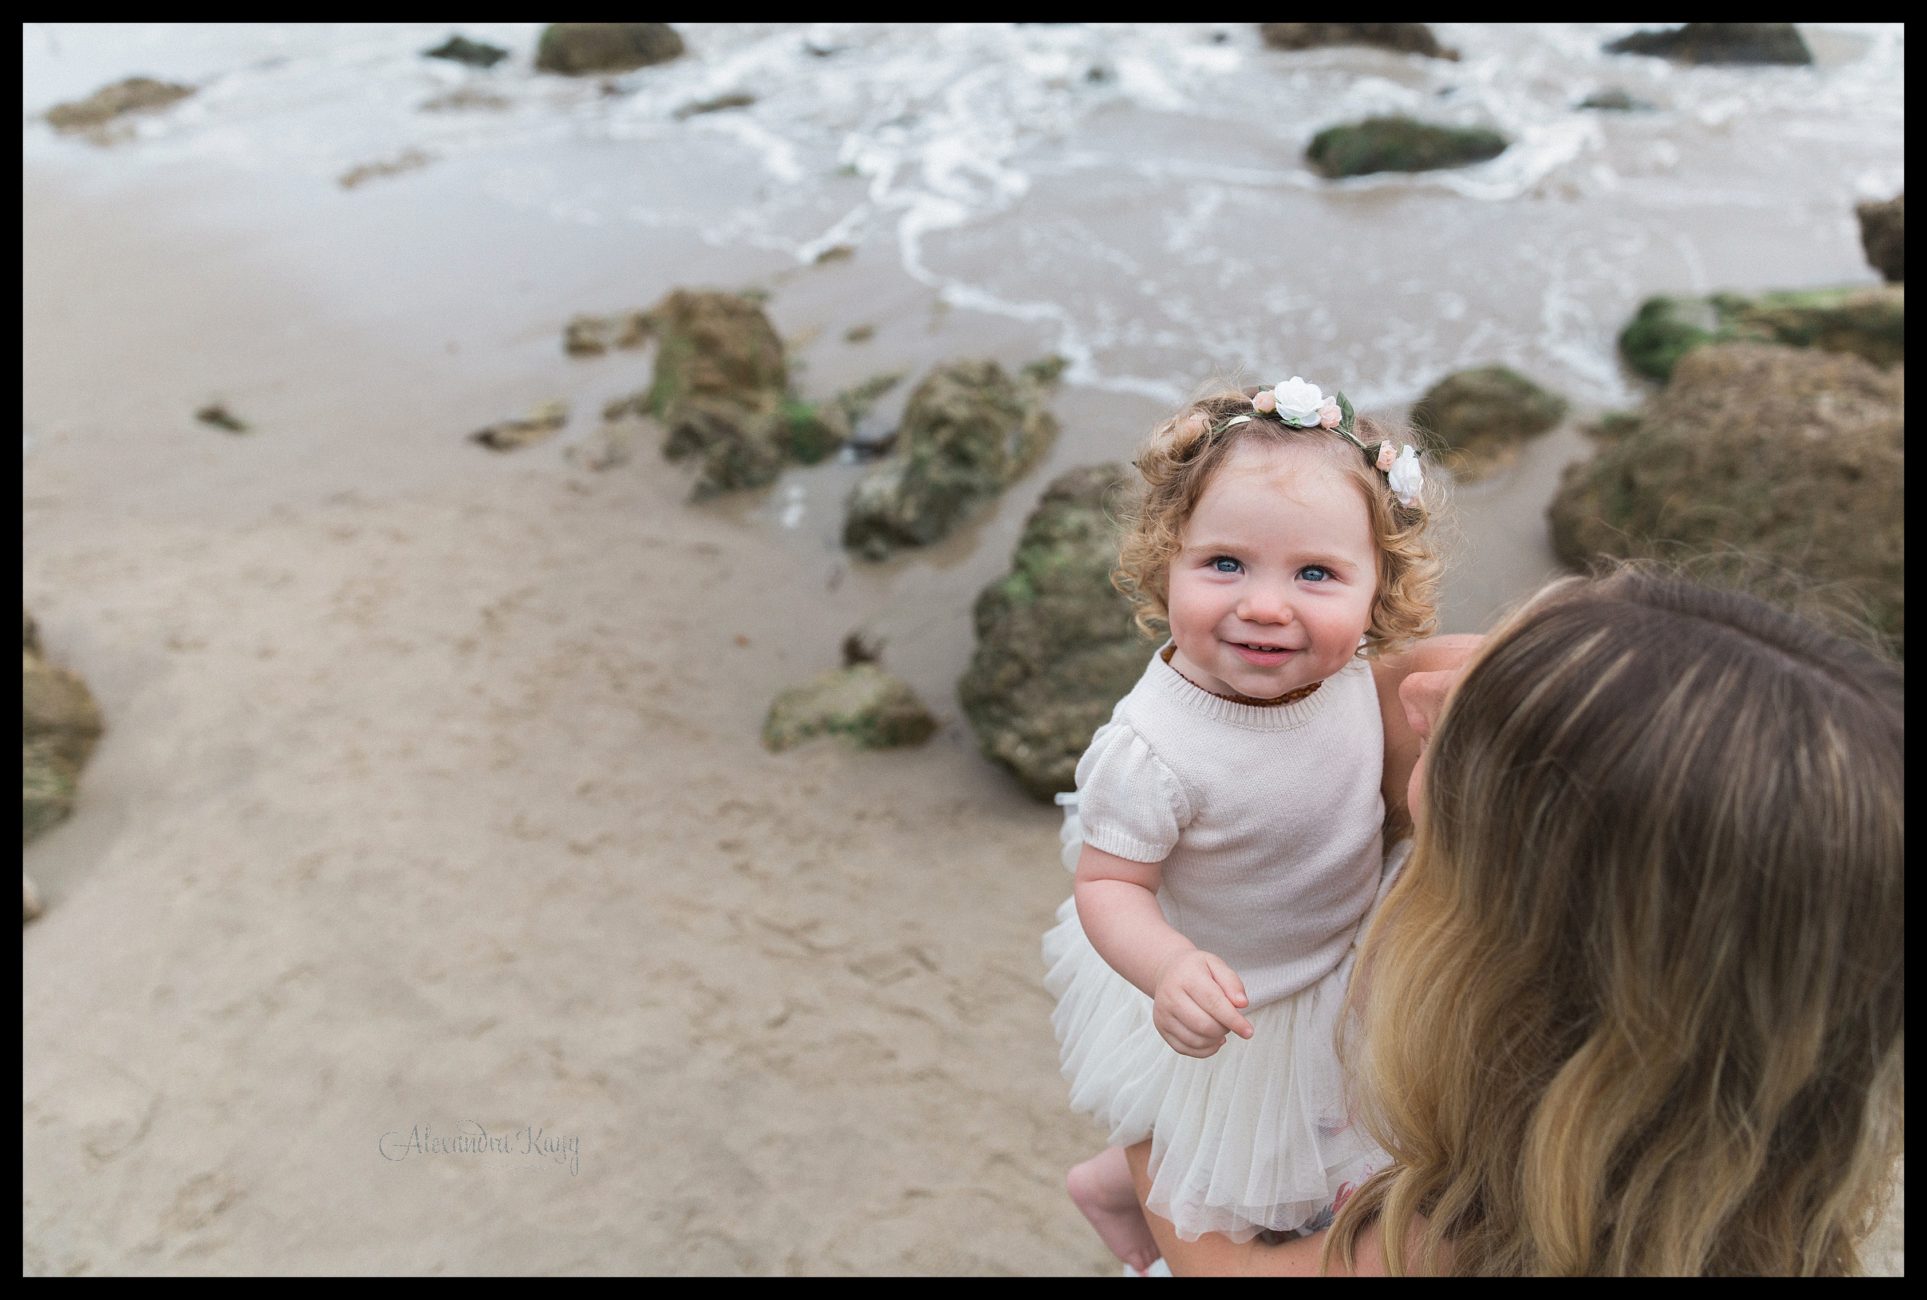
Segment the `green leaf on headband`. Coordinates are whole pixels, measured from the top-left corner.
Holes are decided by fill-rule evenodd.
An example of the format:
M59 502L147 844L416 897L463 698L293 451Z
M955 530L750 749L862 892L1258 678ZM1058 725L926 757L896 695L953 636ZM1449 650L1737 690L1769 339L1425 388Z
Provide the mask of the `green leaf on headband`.
M1354 433L1355 423L1354 409L1343 393L1335 393L1337 403L1341 412L1341 419L1337 427L1341 431L1349 435Z

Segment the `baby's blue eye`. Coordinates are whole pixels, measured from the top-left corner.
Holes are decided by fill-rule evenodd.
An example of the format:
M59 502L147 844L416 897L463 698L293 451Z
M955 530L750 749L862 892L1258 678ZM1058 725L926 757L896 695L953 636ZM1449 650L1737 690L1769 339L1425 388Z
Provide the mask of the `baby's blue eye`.
M1321 582L1329 580L1331 576L1331 571L1323 566L1317 565L1310 565L1300 570L1302 576L1318 575L1310 579L1316 582Z
M1236 573L1241 566L1237 560L1228 556L1218 556L1209 561L1210 565L1215 571L1223 573Z

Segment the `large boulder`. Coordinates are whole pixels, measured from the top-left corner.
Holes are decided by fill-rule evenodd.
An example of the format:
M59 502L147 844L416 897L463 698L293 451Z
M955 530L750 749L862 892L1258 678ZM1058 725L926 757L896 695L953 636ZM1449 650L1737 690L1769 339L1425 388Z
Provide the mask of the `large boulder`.
M1554 549L1568 564L1583 565L1595 555L1665 557L1739 551L1819 584L1837 584L1863 601L1872 624L1900 651L1904 636L1904 370L1882 369L1854 356L1755 344L1720 344L1697 349L1681 359L1669 384L1635 415L1614 421L1592 460L1569 467L1548 513Z
M1316 134L1307 149L1307 159L1314 169L1330 179L1389 171L1411 172L1468 165L1497 157L1509 144L1503 136L1488 129L1439 126L1400 116L1374 118L1330 127Z
M887 748L922 743L938 726L910 687L867 661L825 673L803 685L781 693L773 703L763 729L763 744L773 751L782 751L818 735L843 735L862 748Z
M843 543L869 559L885 559L898 547L930 544L949 533L956 524L1019 477L1039 459L1057 433L1057 421L1044 407L1048 369L1030 368L1015 381L993 360L950 362L931 371L908 399L893 454L858 483L849 500Z
M1856 212L1860 222L1863 247L1869 262L1888 282L1902 282L1904 277L1904 193L1884 202L1868 202L1857 205Z
M1460 481L1469 482L1484 478L1516 461L1521 443L1556 426L1567 412L1566 400L1505 367L1493 366L1453 373L1432 386L1410 412L1411 422L1435 435L1443 461Z
M573 75L619 72L672 60L686 51L681 37L670 25L662 23L559 23L546 26L539 41L536 62L538 70Z
M1028 520L1015 552L1011 573L983 588L974 607L976 647L957 694L985 756L1013 773L1029 793L1042 801L1074 788L1075 765L1096 731L1143 672L1153 646L1134 626L1132 605L1110 583L1120 538L1115 521L1130 479L1125 466L1110 464L1072 470L1052 482Z
M1660 296L1646 300L1618 338L1619 349L1631 368L1651 378L1666 380L1681 356L1694 348L1717 342L1765 342L1857 354L1879 365L1894 365L1904 358L1904 286L1864 286L1771 292L1752 297L1723 293L1701 298Z
M86 99L56 105L45 113L46 120L56 129L71 132L98 128L125 114L157 110L195 93L195 87L142 77L132 77L102 88Z
M1641 31L1605 44L1606 52L1651 55L1689 64L1762 64L1811 65L1812 57L1793 23L1690 23L1674 29Z
M1420 23L1263 23L1258 25L1264 42L1271 48L1292 51L1335 45L1367 45L1399 52L1452 60L1460 58L1457 51L1441 45L1427 25Z
M29 842L67 817L71 813L78 775L102 731L101 717L89 690L77 675L47 662L41 654L35 623L23 613L23 843Z

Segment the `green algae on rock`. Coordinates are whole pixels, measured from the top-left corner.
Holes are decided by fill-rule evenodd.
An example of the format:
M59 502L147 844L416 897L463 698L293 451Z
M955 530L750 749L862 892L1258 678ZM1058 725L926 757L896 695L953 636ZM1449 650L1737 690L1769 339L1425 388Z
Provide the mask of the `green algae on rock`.
M973 608L976 648L958 687L959 700L986 758L1012 772L1028 793L1041 800L1074 788L1075 765L1094 733L1143 672L1152 647L1134 625L1132 605L1111 583L1120 537L1117 519L1132 477L1125 465L1107 464L1072 470L1052 481L1026 523L1009 574L983 588Z
M686 51L681 36L667 23L558 23L547 26L540 37L536 59L537 70L572 75L582 75L625 71L674 59Z
M1744 552L1817 584L1832 584L1860 600L1872 625L1897 652L1904 647L1904 370L1879 368L1856 356L1751 343L1703 346L1681 359L1669 383L1632 419L1621 417L1590 460L1569 467L1548 512L1553 548L1568 565L1583 566L1595 556L1679 558L1721 551Z
M1689 23L1675 29L1638 31L1603 46L1607 52L1650 55L1689 64L1755 64L1810 65L1814 60L1793 23Z
M1029 372L1014 382L994 360L950 362L931 371L912 394L904 412L894 454L857 483L848 502L843 544L870 559L883 560L899 547L929 544L946 535L966 516L1017 479L1039 459L1056 435L1057 422L1042 404L1051 381Z
M1632 369L1651 378L1666 380L1681 356L1693 349L1713 342L1764 342L1856 354L1880 365L1895 365L1904 359L1904 289L1903 285L1845 287L1771 292L1752 297L1725 293L1700 298L1660 296L1647 299L1618 337L1620 352Z
M76 674L48 663L41 653L36 625L23 609L23 843L30 842L71 814L77 779L103 728L98 708L83 681Z
M1363 45L1455 61L1460 57L1458 51L1442 46L1427 25L1422 23L1260 23L1260 34L1266 45L1274 49L1293 51L1336 45Z
M1487 129L1439 126L1393 115L1330 127L1315 135L1305 154L1313 168L1330 179L1389 171L1412 172L1468 165L1496 157L1509 146L1501 134Z
M783 692L772 704L763 729L763 744L773 751L781 751L820 735L842 735L864 748L888 748L922 743L938 725L908 685L884 672L873 663L861 662L823 673L806 684Z
M1523 442L1556 426L1566 413L1567 400L1501 365L1456 372L1435 383L1411 409L1411 423L1437 436L1443 461L1460 481L1473 482L1513 463Z

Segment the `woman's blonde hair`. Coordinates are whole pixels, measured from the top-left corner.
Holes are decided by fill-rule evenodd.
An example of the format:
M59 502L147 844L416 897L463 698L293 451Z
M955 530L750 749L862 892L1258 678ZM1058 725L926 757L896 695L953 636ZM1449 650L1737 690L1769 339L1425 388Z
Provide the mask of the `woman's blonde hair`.
M1904 681L1899 669L1873 653L1752 598L1628 566L1601 579L1568 578L1547 587L1488 640L1456 689L1430 743L1413 854L1368 931L1350 998L1361 1018L1346 1048L1370 1130L1393 1159L1341 1207L1325 1255L1352 1264L1359 1231L1377 1218L1393 1273L1426 1259L1461 1274L1853 1274L1903 1143L1904 947Z
M1441 565L1426 529L1431 516L1422 500L1416 507L1404 507L1389 489L1386 477L1339 434L1324 428L1297 429L1272 418L1255 418L1225 427L1232 416L1254 414L1250 398L1262 390L1221 391L1192 402L1154 430L1135 463L1143 482L1143 492L1126 512L1119 562L1112 574L1113 585L1133 603L1137 628L1154 637L1168 620L1169 567L1182 547L1182 531L1214 474L1241 442L1253 441L1275 446L1308 446L1327 454L1355 480L1365 501L1379 555L1377 591L1362 653L1369 657L1399 649L1432 633L1436 626L1436 598ZM1394 437L1386 427L1361 416L1356 419L1355 437L1367 447ZM1401 441L1417 444L1418 436L1406 430Z

